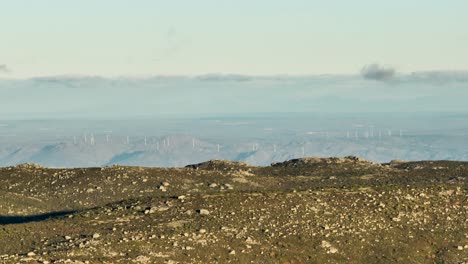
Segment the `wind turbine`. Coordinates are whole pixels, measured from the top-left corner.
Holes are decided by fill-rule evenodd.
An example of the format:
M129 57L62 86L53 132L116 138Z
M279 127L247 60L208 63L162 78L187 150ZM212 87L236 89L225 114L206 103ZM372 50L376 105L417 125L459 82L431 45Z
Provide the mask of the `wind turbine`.
M276 145L275 143L273 146L273 150L275 154L277 150Z
M129 145L130 143L130 139L128 135L126 138L126 144Z

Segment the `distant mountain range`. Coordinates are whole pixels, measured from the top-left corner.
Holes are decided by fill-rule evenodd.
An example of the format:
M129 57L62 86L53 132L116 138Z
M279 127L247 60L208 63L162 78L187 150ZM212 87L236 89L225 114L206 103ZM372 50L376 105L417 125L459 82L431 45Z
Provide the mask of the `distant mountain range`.
M75 144L71 142L59 142L51 144L9 145L3 148L0 153L0 166L6 166L30 162L52 167L95 167L108 166L113 164L156 167L179 167L212 159L225 159L244 162L253 165L268 165L275 162L306 156L318 156L323 157L356 155L372 161L387 162L393 159L414 160L468 160L467 138L454 136L446 137L392 137L383 139L375 138L350 139L346 138L333 138L308 140L304 138L287 141L276 142L272 139L265 139L255 142L236 142L228 144L220 144L196 138L186 135L171 135L159 138L151 138L146 145L141 141L127 144L123 142L97 142L93 145L81 141Z

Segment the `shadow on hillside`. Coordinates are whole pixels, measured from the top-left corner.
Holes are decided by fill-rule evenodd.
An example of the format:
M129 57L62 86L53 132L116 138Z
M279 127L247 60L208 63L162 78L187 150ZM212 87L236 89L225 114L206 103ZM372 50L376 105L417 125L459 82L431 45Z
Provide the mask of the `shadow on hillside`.
M60 211L58 212L54 212L41 214L26 216L4 216L0 215L0 225L19 224L43 221L49 219L64 216L73 213L77 211Z

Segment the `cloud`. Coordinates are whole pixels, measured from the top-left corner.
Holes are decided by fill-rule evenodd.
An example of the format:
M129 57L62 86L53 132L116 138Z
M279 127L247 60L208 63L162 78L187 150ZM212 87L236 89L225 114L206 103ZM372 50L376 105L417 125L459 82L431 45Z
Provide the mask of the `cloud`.
M414 72L407 76L406 79L412 81L424 82L437 84L450 83L464 83L468 82L468 71L426 71L424 72Z
M204 81L226 81L241 82L250 81L254 79L254 77L245 75L233 74L204 74L206 75L202 75L195 77L198 79Z
M388 66L382 66L378 64L371 64L364 66L361 70L361 74L364 78L369 80L386 81L394 78L397 71L393 68Z
M10 73L11 71L9 67L5 64L0 64L0 73Z

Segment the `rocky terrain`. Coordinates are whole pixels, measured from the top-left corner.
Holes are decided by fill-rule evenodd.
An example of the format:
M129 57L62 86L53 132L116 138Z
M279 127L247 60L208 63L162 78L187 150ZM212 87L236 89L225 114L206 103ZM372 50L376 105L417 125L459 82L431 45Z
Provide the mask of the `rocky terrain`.
M468 162L435 161L417 162L394 161L388 164L373 163L356 157L341 158L308 158L291 160L264 167L255 167L242 163L215 160L182 168L151 168L115 166L99 168L73 169L51 169L32 164L0 168L0 263L440 263L468 263Z

